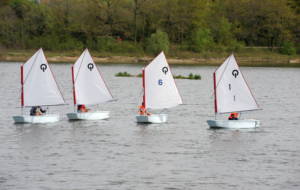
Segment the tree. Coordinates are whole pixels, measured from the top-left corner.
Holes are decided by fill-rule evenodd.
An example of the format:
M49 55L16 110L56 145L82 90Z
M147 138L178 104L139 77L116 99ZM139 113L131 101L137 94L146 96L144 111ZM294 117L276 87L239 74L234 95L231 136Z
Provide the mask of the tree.
M169 41L167 33L163 32L158 30L155 34L154 32L148 40L147 38L146 47L146 51L153 54L157 54L162 51L168 52L169 48Z
M191 37L189 41L189 49L196 52L203 52L211 50L211 49L214 45L213 38L212 38L210 30L206 28L201 28L197 29L193 32L192 33Z

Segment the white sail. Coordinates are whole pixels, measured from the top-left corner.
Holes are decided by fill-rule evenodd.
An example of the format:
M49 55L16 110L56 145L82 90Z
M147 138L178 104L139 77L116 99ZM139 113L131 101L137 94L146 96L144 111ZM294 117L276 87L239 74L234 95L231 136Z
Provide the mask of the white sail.
M107 101L112 100L112 96L108 89L97 68L87 48L81 55L75 63L73 67L74 86L75 90L75 104L83 104L92 105L102 103Z
M174 107L180 104L182 104L182 100L179 93L174 80L170 69L165 56L163 52L161 52L150 64L145 67L144 72L144 77L145 93L144 91L145 97L145 104L146 108L159 109L169 108Z
M255 99L252 94L241 72L234 56L230 55L224 62L216 71L214 80L216 89L215 90L216 99L215 104L216 112L221 113L233 112L253 110L259 109Z
M44 54L42 49L40 49L22 66L23 96L23 102L22 106L34 106L51 105L55 105L64 104L65 102L60 91L59 90L50 68Z

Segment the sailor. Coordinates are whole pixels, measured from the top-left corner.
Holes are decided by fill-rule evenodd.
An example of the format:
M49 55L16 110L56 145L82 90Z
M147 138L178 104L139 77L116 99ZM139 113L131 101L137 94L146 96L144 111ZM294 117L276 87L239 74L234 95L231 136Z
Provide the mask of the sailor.
M87 112L90 110L88 109L87 109L85 105L78 105L77 107L77 111L80 112Z
M239 118L239 114L237 112L234 112L230 113L230 114L228 118L228 120L238 120Z
M151 115L149 112L148 113L145 107L143 102L142 105L139 106L139 114L142 115Z
M45 112L46 114L46 110L44 110L39 106L33 106L30 111L30 115L33 116L39 116L44 114Z

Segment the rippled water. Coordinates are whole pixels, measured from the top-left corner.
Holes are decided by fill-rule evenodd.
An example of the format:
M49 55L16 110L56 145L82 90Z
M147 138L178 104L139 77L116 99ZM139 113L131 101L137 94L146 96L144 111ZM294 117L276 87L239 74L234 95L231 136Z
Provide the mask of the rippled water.
M14 125L11 116L20 113L19 105L20 93L19 63L0 63L0 190L33 190L37 189L56 190L67 189L76 190L86 189L90 190L97 189L203 189L300 189L300 81L300 68L241 68L263 110L242 115L248 118L255 118L261 120L261 127L254 130L209 130L205 120L213 118L212 74L216 67L203 67L173 66L172 71L175 75L180 74L187 75L191 72L202 76L202 80L176 80L177 85L185 104L167 111L169 115L169 123L161 125L136 125L135 116L141 93L141 78L122 78L114 77L115 72L126 71L133 74L139 74L142 65L102 65L101 70L108 85L117 101L101 105L101 109L111 111L111 118L106 121L94 121L68 122L64 114L73 110L72 102L70 64L52 64L52 69L62 90L66 100L70 105L50 108L52 112L60 112L63 116L62 121L54 124L40 125Z

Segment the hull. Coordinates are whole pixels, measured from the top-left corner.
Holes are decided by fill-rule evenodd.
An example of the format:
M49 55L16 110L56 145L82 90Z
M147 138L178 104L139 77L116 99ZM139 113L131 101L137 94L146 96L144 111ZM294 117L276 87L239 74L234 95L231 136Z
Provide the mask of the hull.
M20 123L18 124L25 123L51 123L59 121L60 117L58 114L48 114L50 115L33 116L28 115L14 116L13 117L15 123Z
M107 111L99 111L95 112L91 112L79 113L73 112L75 113L67 113L67 116L69 120L97 120L108 119L109 117L109 113L111 112Z
M153 114L148 116L140 115L136 116L137 122L140 123L163 123L167 122L168 115L166 114Z
M252 119L248 119L246 120L207 120L207 122L211 129L212 128L220 128L237 129L246 129L259 127L261 121Z

